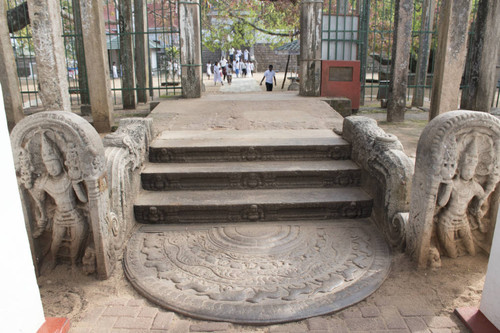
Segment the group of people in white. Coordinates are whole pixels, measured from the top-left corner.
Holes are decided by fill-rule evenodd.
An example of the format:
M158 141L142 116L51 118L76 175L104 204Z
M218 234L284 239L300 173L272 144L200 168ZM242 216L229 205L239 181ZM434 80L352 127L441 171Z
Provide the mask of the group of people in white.
M235 51L233 47L229 51L229 59L226 59L223 55L220 61L215 62L213 65L209 61L206 65L206 73L209 80L213 72L214 86L219 82L224 86L224 81L231 85L233 74L238 78L241 77L252 77L255 69L254 64L249 58L249 52L246 48L243 52L240 50Z

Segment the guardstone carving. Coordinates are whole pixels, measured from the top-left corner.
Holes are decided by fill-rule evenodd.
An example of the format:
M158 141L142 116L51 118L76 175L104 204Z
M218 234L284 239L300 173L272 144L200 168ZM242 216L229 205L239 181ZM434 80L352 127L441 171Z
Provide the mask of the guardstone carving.
M149 147L152 137L152 119L136 118L126 118L120 120L118 129L113 133L106 135L103 140L105 148L106 166L109 178L110 193L111 225L111 242L118 258L122 255L124 245L128 235L133 226L133 203L139 184L139 175L140 169L147 157Z
M108 191L106 173L104 166L104 149L99 135L89 123L77 115L67 112L41 112L24 119L14 128L11 136L17 175L26 216L28 234L31 239L32 251L37 271L54 268L57 263L67 262L71 264L73 272L81 261L85 251L84 271L90 273L97 271L99 278L108 278L112 271L115 257L109 246L109 228Z
M489 253L499 198L498 184L500 180L500 120L484 112L466 111L453 111L441 115L432 120L423 131L418 144L417 152L416 169L413 181L409 227L407 237L408 251L417 261L419 267L439 267L442 254L454 258L461 255L475 255L479 248Z
M407 226L407 219L405 213L409 212L409 204L411 184L411 178L414 170L413 163L408 156L404 153L402 145L396 136L387 133L378 126L375 120L360 116L352 116L344 119L342 137L352 145L352 152L351 159L363 168L362 187L366 189L374 199L373 210L373 216L378 226L384 233L390 244L395 248L401 250L405 248L405 234Z

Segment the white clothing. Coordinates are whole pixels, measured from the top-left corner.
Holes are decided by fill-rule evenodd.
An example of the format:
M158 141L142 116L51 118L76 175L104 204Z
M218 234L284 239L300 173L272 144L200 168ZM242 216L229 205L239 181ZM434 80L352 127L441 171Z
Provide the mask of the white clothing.
M233 55L235 50L233 49L235 48L231 48L229 51L229 55Z
M224 59L223 58L220 62L220 64L221 68L222 68L226 67L227 63L228 62Z
M271 71L267 70L264 73L265 78L265 82L268 83L272 84L273 82L273 78L274 78L276 74L274 70Z
M214 65L214 83L216 84L217 82L221 82L222 84L222 81L220 69L218 65Z
M251 77L252 75L252 67L251 63L248 63L247 66L247 77Z
M206 66L206 72L208 76L212 75L211 69L211 65L209 62Z
M118 78L117 66L115 65L113 65L112 68L113 78Z
M245 49L244 52L244 60L246 61L250 60L248 59L249 51Z

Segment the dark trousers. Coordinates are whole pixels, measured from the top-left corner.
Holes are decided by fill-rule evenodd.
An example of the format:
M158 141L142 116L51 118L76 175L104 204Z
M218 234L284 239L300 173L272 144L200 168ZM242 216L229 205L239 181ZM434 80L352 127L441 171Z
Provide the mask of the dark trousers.
M266 90L268 91L272 91L273 87L273 84L271 83L267 83L266 81Z

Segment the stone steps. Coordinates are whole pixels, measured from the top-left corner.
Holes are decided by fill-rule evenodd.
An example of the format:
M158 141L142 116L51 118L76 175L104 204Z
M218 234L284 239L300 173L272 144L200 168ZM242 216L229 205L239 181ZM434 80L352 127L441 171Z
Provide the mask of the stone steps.
M153 141L150 147L150 161L141 173L142 190L135 203L134 212L137 222L150 224L207 222L214 223L251 221L325 220L347 218L363 218L371 216L372 200L360 187L361 172L358 166L350 160L350 145L339 136L330 130L222 131L165 131Z
M150 163L172 163L179 162L184 163L254 161L272 161L323 160L327 159L342 160L350 159L350 144L330 131L323 130L315 131L303 131L281 130L279 131L209 131L200 133L187 131L173 132L165 131L150 145Z
M297 189L200 191L183 191L157 192L145 191L137 198L134 210L136 221L143 223L171 223L214 222L267 221L284 221L310 219L320 220L342 218L361 218L371 216L372 200L365 191L359 188L303 188Z
M141 175L142 188L153 191L178 190L255 189L321 187L351 187L360 185L361 172L358 166L350 160L333 161L328 161L274 161L211 163L194 163L190 164L182 163L149 163L144 169Z

